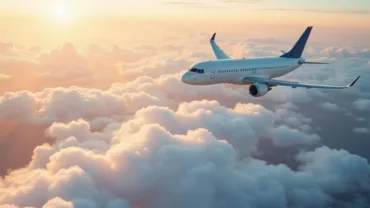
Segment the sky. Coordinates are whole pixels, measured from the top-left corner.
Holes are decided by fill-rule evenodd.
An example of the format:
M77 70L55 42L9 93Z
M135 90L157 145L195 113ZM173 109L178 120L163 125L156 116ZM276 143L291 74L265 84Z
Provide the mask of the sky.
M359 44L360 40L364 40L370 33L368 22L370 18L370 3L365 0L348 1L344 0L334 1L320 1L316 0L308 2L303 1L285 0L280 1L270 0L259 1L254 0L238 1L216 0L193 1L169 0L147 0L133 1L129 0L117 1L87 1L83 0L71 1L54 0L50 1L43 0L27 1L1 1L0 6L2 13L0 21L3 26L1 35L3 40L21 42L28 45L35 44L51 45L55 46L64 42L86 42L97 39L108 39L115 43L119 41L126 44L132 40L132 36L143 38L147 31L151 31L150 39L161 39L163 35L160 31L153 31L154 25L161 25L161 29L180 25L188 30L195 30L201 32L220 31L233 33L241 33L245 36L255 36L263 34L269 34L269 29L274 29L275 33L283 37L293 37L291 33L292 28L298 29L310 25L322 28L320 36L327 41L331 41L332 37L340 33L347 39L352 38L352 42Z
M170 208L174 207L217 208L244 207L259 208L316 207L363 208L370 207L370 87L370 18L370 2L366 0L307 1L289 0L222 0L186 1L181 0L101 1L74 0L66 1L41 0L25 1L0 1L0 207L11 208L119 208ZM263 97L255 98L249 94L248 87L225 84L206 86L191 86L181 82L181 76L196 61L216 59L209 44L209 38L216 31L218 44L233 58L244 58L281 55L280 50L288 51L308 25L314 26L303 55L306 60L328 62L328 65L306 65L278 79L317 84L346 85L360 75L360 80L351 88L343 90L297 89L276 86Z

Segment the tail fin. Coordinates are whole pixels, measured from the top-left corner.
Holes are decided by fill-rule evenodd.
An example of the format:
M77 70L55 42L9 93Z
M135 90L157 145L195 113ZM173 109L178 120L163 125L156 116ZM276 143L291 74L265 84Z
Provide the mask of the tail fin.
M312 26L309 26L304 32L294 46L288 53L286 53L280 57L291 58L301 58L303 51L312 29Z

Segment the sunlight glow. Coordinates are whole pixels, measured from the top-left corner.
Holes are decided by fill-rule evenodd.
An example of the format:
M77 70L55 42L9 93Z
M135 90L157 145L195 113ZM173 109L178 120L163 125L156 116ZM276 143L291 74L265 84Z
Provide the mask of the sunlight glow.
M70 12L67 8L63 7L58 7L54 9L53 14L54 17L59 20L66 20L71 18L71 16Z

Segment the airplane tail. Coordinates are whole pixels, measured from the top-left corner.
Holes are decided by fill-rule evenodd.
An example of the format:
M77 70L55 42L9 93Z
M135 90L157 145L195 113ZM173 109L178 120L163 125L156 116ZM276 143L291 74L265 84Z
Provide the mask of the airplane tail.
M312 28L312 26L308 27L307 28L301 36L294 46L290 51L286 53L279 57L292 58L301 58L302 54L306 44L311 32Z

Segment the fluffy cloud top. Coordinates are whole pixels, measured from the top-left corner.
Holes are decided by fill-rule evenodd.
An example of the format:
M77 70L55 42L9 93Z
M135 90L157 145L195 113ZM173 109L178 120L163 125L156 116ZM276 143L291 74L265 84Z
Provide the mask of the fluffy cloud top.
M45 160L45 154L34 154L33 161L38 165L12 172L2 180L0 188L0 203L18 206L29 206L40 207L44 206L69 207L72 203L76 207L114 207L118 206L129 207L231 207L241 206L258 207L284 207L288 206L311 207L325 207L331 200L330 193L346 193L350 188L363 187L369 182L370 165L363 158L345 152L322 147L311 152L302 153L299 158L303 165L300 171L294 171L284 165L268 165L262 161L251 158L247 160L238 160L232 146L224 140L218 139L205 129L190 130L185 134L172 134L159 124L145 124L134 131L121 129L115 136L119 141L106 150L102 147L101 152L93 151L82 147L87 141L78 141L72 146L56 144L48 148L50 155L49 160ZM78 133L73 122L61 128L66 132L60 133L68 138L69 134ZM85 134L86 129L82 128L78 134ZM57 126L52 126L49 131L54 131ZM61 142L67 143L69 139ZM171 123L169 127L176 125Z
M354 106L360 110L366 110L369 86L364 81L339 95L332 92L315 90L293 90L286 88L276 88L265 97L259 99L251 98L244 86L219 85L196 87L183 84L180 80L181 71L187 69L195 58L208 58L211 53L193 51L204 51L198 40L191 44L157 46L144 45L129 49L117 46L105 47L95 44L83 49L70 44L50 51L37 47L27 49L11 44L0 44L2 73L11 76L2 82L3 90L12 91L25 88L29 91L7 92L0 99L0 140L4 148L11 147L14 154L8 153L0 159L16 157L25 159L27 166L11 171L0 180L0 207L90 207L94 208L137 207L147 208L188 207L324 207L343 203L339 196L345 195L355 202L365 198L370 192L369 187L370 167L366 159L343 150L318 147L326 132L322 133L322 126L314 120L320 110L329 109L334 116L348 113L346 121L359 116L344 106ZM288 75L286 79L333 84L346 83L356 73L364 73L363 80L367 77L369 51L362 48L331 48L314 46L308 49L307 57L333 61L333 65L314 68L302 68ZM257 143L262 139L272 140L273 145L261 154L269 154L277 148L303 150L297 155L290 156L299 169L283 164L273 165L253 157L259 151ZM240 56L273 55L277 53L274 39L263 39L257 41L249 38L244 45L237 46L236 51ZM37 141L31 156L13 147L23 147L28 141ZM27 125L26 134L18 134L23 128L5 132L16 124ZM35 128L45 133L44 139L35 138L29 129ZM334 123L324 112L319 118L328 123ZM358 128L354 132L365 133L367 128ZM18 83L17 87L9 85L10 81ZM226 49L232 49L229 41L226 45ZM358 94L365 98L356 101ZM69 87L44 88L64 85ZM286 41L277 45L285 47ZM366 113L360 115L366 121Z

